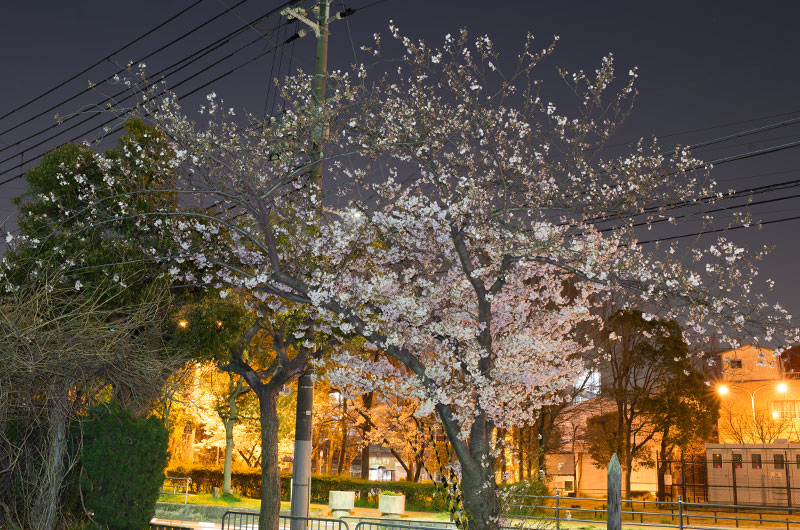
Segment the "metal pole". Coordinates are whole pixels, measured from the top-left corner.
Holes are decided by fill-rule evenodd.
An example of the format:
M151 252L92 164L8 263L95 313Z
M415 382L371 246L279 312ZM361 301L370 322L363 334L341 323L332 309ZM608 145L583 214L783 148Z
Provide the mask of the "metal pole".
M678 500L678 506L679 528L683 530L683 503L682 496L679 495Z
M556 489L555 493L556 493L555 507L556 529L560 530L560 515L559 513L560 495L558 487L556 485Z
M787 451L784 451L784 462L785 474L787 497L787 507L792 509L793 505L791 487L790 472L790 468L788 459L788 455ZM791 511L789 513L791 516Z
M681 482L682 498L686 499L686 476L685 469L686 465L685 460L685 456L683 450L681 450Z
M313 382L310 373L306 372L298 379L298 387L296 417L296 428L294 452L293 473L290 512L293 517L309 517L312 433ZM303 520L292 519L291 530L304 530L307 523Z

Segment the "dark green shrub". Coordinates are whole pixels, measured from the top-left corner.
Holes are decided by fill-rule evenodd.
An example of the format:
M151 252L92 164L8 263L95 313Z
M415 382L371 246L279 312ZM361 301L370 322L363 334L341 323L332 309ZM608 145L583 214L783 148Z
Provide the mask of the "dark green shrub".
M94 521L102 528L125 530L140 530L148 527L154 512L167 461L168 432L159 419L154 417L144 418L133 417L129 411L115 405L108 407L99 407L91 411L90 418L83 423L83 441L82 464L84 473L82 482L86 506L93 515Z

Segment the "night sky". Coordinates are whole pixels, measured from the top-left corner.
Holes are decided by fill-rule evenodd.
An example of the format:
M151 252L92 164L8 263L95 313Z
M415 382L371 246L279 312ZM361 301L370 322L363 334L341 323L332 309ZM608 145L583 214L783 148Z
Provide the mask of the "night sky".
M556 65L593 71L604 54L613 51L620 74L639 67L637 107L615 141L626 142L656 134L664 145L689 144L800 117L800 53L800 2L646 1L503 1L487 2L444 0L336 0L334 11L346 6L358 12L331 26L329 67L342 67L367 58L358 48L371 42L374 31L386 34L390 18L408 35L438 46L446 35L466 26L472 35L489 34L502 54L516 54L526 33L531 31L543 48L555 34L561 36L556 54L541 65L541 76L549 80ZM0 116L74 75L194 3L190 1L119 0L5 2L0 17ZM97 117L69 131L60 131L92 115L86 114L32 139L22 140L53 124L53 114L66 116L118 89L104 85L33 120L33 116L86 88L89 80L98 84L122 65L139 59L236 4L240 0L204 0L169 24L47 96L0 121L0 182L19 175L42 151L74 137L97 137L90 129L107 118ZM212 89L231 106L260 114L280 106L267 92L268 78L298 67L313 70L315 41L308 36L263 57L184 100L187 110L194 109ZM733 240L749 246L773 245L776 249L762 265L761 275L775 279L779 286L773 298L800 316L800 285L797 280L799 219L728 233ZM276 38L282 42L294 29L274 29L282 21L277 14L253 25L216 50L168 78L171 86L254 39L255 43L176 89L179 96L274 46ZM711 172L724 191L800 179L800 151L799 147L720 165ZM188 37L145 60L149 73L170 65L278 6L280 1L248 0ZM800 141L800 122L694 151L697 158L712 160ZM772 202L751 209L759 219L774 220L800 216L799 198ZM22 178L0 185L0 215L13 230L14 209L9 199L25 190ZM755 196L754 200L784 197L800 193L796 188ZM672 229L674 235L693 231L687 226ZM21 123L14 131L2 132Z

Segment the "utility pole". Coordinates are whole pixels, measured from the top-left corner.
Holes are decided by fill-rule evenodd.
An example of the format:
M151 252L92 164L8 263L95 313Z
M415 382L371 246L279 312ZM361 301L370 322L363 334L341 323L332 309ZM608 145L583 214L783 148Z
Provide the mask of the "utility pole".
M321 213L322 190L323 146L328 127L321 108L325 102L327 84L328 24L334 19L340 19L352 13L352 9L339 13L329 19L330 0L318 0L315 10L316 22L309 19L305 10L301 8L288 8L282 11L282 15L299 20L313 30L316 37L316 63L313 87L314 104L318 120L313 129L312 136L312 160L316 160L309 175L311 198L318 206ZM310 372L306 372L299 378L296 415L296 427L290 514L294 517L309 517L312 436L313 382ZM291 523L291 530L305 530L307 521L295 518ZM300 30L297 36L305 36L305 30Z

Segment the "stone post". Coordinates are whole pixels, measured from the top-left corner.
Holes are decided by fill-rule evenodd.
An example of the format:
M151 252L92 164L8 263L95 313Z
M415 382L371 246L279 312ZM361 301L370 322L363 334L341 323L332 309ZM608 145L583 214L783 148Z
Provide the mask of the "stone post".
M617 455L613 454L607 470L607 498L608 502L607 515L607 530L621 530L621 486L622 478L621 467Z

